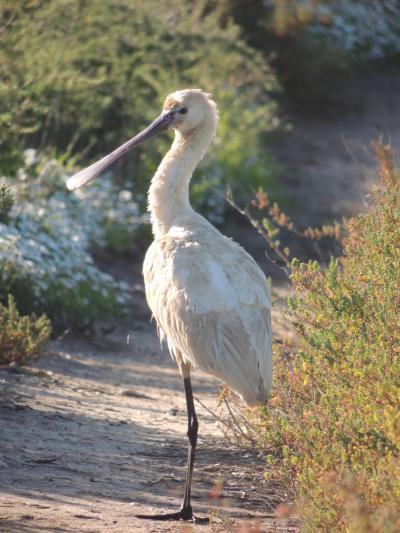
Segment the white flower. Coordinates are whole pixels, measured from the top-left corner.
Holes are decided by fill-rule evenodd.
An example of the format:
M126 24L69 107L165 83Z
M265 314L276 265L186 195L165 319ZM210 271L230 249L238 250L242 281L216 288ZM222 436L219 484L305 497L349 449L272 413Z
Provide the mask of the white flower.
M24 157L25 165L28 167L33 165L37 160L37 154L35 149L31 148L24 150Z
M123 190L119 192L118 197L120 201L122 201L127 202L132 200L132 192L127 190Z

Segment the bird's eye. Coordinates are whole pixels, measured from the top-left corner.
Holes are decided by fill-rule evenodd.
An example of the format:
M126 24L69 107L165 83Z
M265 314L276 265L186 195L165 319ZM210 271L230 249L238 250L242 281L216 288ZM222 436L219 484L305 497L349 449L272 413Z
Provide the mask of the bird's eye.
M186 107L181 107L183 108L180 108L178 112L181 114L186 114L188 110Z

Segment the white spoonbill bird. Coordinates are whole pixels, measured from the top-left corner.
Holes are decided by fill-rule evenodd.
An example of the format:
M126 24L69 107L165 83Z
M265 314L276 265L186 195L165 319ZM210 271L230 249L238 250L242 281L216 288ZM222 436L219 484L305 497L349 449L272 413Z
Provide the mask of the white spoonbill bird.
M174 129L175 137L172 145L153 177L148 195L148 202L154 238L145 258L143 270L147 301L157 323L160 336L167 341L171 356L175 359L183 378L188 414L188 458L186 482L182 506L178 512L158 515L140 515L141 518L199 521L193 514L191 504L191 484L198 429L198 423L194 406L190 376L192 369L199 368L227 383L250 406L264 404L267 400L271 385L272 371L271 297L265 276L251 256L239 245L223 235L204 218L193 210L189 201L189 184L194 170L214 138L218 117L217 106L208 94L198 89L186 89L172 93L166 98L161 115L146 129L102 159L71 177L66 184L71 191L88 182L133 147L170 127Z

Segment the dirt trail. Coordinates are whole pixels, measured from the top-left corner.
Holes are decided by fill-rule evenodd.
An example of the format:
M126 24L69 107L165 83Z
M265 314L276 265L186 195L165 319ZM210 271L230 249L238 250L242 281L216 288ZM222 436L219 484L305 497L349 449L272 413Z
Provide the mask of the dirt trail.
M95 345L78 340L53 343L49 355L23 369L1 369L0 374L0 532L90 532L217 531L216 526L189 526L173 523L144 522L135 518L135 513L176 510L180 504L186 459L186 410L180 375L166 352L162 353L153 327L140 321L130 333L130 343L126 343L127 330L121 327L118 333L97 340ZM278 520L274 517L274 509L285 497L281 489L265 482L263 478L264 462L226 443L213 417L197 403L200 426L197 463L195 468L193 504L197 513L204 515L213 507L237 524L260 523L260 531L297 531L296 521ZM196 373L193 380L196 397L212 410L216 409L217 381L201 373ZM210 493L221 479L224 484L222 499L210 500ZM233 526L228 524L220 530L234 531Z

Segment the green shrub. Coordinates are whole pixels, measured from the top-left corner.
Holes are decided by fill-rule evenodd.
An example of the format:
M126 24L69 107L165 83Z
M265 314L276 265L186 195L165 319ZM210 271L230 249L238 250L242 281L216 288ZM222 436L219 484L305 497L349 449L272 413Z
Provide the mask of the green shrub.
M371 211L348 221L343 257L332 260L326 270L315 262L303 263L292 261L292 278L296 295L289 300L293 324L300 338L301 350L290 357L275 356L275 386L269 407L259 413L255 423L258 446L267 451L270 465L267 476L278 479L294 492L306 531L398 532L400 528L400 267L400 189L398 177L385 147L377 146L380 163L380 177L385 189L375 193L375 203Z
M12 363L21 364L25 363L34 356L38 354L51 335L51 327L49 319L44 315L38 318L34 315L28 316L21 316L18 311L13 297L9 294L7 306L0 303L0 365L7 365Z
M3 184L0 187L0 222L6 223L8 220L9 214L12 208L14 201L10 189Z
M238 29L232 22L221 28L216 12L206 13L205 2L190 3L184 0L174 0L164 3L153 0L70 1L54 0L48 2L20 0L0 11L0 21L2 29L0 53L0 150L11 156L1 161L2 169L7 175L20 166L20 158L11 157L12 153L20 154L23 147L50 148L96 158L103 155L138 132L158 114L165 96L172 91L188 86L200 87L212 93L222 108L222 124L216 149L203 170L198 173L199 179L207 178L214 187L226 179L242 191L270 180L272 171L266 169L265 150L260 145L261 134L274 129L278 123L275 103L266 96L277 89L275 77L260 54L246 45L240 38ZM117 169L119 176L131 176L136 192L144 193L148 187L148 180L170 142L162 136L127 156ZM202 196L211 193L209 187ZM233 153L235 164L230 163Z

